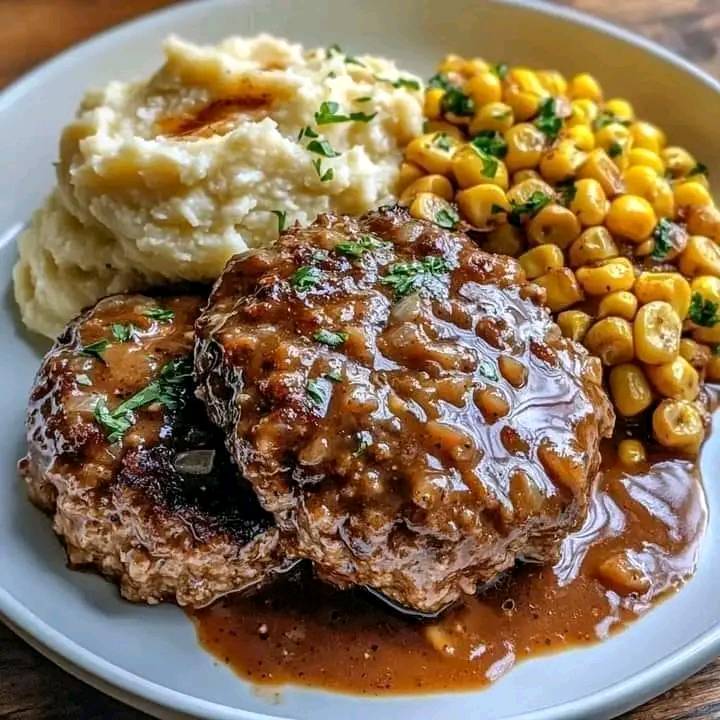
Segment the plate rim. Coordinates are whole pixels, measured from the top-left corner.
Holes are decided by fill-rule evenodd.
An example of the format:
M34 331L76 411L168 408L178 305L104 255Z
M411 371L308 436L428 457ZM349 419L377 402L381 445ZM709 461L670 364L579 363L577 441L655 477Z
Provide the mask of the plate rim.
M115 692L111 696L148 712L147 702L161 710L218 720L293 720L287 716L255 712L213 702L163 686L124 669L86 649L30 611L0 584L0 619L42 654L83 681L107 693L110 686ZM613 717L652 698L690 676L720 654L720 621L675 650L658 659L650 666L618 682L577 699L553 706L548 706L517 716L513 720L574 720L578 718L596 717L608 710ZM111 40L120 41L136 27L162 24L169 15L193 11L200 6L211 13L213 7L233 4L234 0L184 0L177 4L140 15L107 29L73 45L35 67L0 91L0 113L42 82L48 70L60 67L75 56ZM699 67L655 42L611 22L565 6L551 5L541 0L485 0L494 4L516 7L560 18L570 23L594 30L642 50L685 72L720 95L720 82ZM377 698L365 698L371 705ZM463 694L480 693L481 689Z

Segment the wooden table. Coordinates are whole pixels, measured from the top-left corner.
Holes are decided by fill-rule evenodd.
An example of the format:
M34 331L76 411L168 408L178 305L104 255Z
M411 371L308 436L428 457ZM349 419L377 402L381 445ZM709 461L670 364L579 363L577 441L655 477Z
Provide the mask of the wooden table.
M108 26L160 6L171 4L171 0L0 0L0 45L3 49L0 71L0 87L37 63L70 45ZM66 674L34 651L0 624L0 720L57 720L61 719L144 720L147 716L110 699ZM720 0L560 0L564 3L627 26L675 50L697 64L720 76ZM622 720L720 720L720 659L680 686L626 716Z

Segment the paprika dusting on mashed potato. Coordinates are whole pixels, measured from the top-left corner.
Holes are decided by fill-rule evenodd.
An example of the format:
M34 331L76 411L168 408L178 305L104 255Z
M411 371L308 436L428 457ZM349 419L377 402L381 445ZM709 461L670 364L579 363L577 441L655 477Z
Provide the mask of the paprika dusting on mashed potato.
M352 57L338 47L306 51L299 45L263 35L252 39L230 38L215 46L199 46L171 36L164 45L166 62L152 78L137 82L111 82L104 89L88 92L61 138L57 190L20 241L20 260L15 272L16 295L26 324L32 329L52 336L77 312L108 292L132 289L159 282L215 280L231 254L275 241L280 227L293 222L311 223L320 212L360 214L393 198L404 146L422 129L422 84L387 60L366 56Z

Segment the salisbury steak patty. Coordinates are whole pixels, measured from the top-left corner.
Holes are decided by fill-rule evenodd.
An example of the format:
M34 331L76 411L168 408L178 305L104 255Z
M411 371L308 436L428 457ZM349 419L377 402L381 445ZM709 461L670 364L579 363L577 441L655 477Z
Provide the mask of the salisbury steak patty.
M613 430L613 412L601 385L600 363L562 335L540 303L542 291L528 283L515 260L482 252L466 236L411 217L402 209L387 209L361 218L322 216L311 228L286 231L275 248L237 256L229 262L196 326L195 360L199 389L212 419L227 431L230 451L283 532L294 541L297 555L313 559L321 576L340 585L358 583L372 587L405 606L430 613L508 568L519 558L553 559L560 539L579 524L585 514L591 481L599 466L599 439Z
M243 483L224 448L221 435L208 422L203 406L193 395L191 381L192 326L204 299L191 296L157 299L134 295L107 297L72 323L45 357L32 392L28 418L28 455L19 463L33 501L53 516L55 530L64 541L71 566L93 565L105 575L119 579L122 593L128 600L154 602L171 598L183 605L203 606L218 596L254 585L283 564L277 549L278 534L270 515L261 509L251 488Z

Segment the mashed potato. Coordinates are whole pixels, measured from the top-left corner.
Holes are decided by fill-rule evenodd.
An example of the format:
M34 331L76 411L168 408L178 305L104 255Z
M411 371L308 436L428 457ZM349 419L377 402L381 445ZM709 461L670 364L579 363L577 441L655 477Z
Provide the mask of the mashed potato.
M230 38L216 46L198 46L173 37L165 41L166 64L150 80L133 83L114 82L85 96L75 120L61 134L58 191L40 211L20 243L20 259L16 272L16 295L28 326L52 335L82 307L107 293L162 281L215 279L231 254L275 240L280 221L309 223L322 211L359 214L392 198L403 146L422 129L422 93L419 81L390 62L366 56L350 57L337 48L304 52L302 47L264 35L253 39Z

